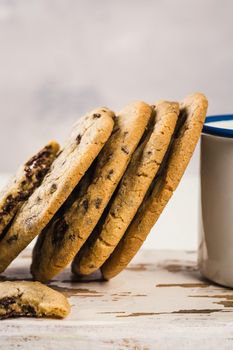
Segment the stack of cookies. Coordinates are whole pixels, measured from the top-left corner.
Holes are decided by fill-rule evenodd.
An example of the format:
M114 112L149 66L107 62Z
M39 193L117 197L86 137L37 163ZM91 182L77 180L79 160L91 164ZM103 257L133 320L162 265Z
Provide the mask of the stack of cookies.
M192 155L200 135L205 118L208 104L204 94L196 93L189 96L181 103L161 101L152 106L140 101L129 104L117 114L107 108L98 108L79 118L61 151L55 141L51 142L24 164L13 179L1 193L0 202L0 272L4 271L17 256L38 235L33 252L31 271L35 279L42 282L50 280L72 262L72 272L79 275L88 275L100 268L104 279L110 279L123 270L138 251L178 185Z

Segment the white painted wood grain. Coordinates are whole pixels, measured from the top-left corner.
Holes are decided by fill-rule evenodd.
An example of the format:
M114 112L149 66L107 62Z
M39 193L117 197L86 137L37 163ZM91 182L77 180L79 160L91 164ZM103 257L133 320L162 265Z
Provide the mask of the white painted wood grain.
M0 324L0 348L43 349L169 349L220 349L233 349L233 295L232 291L209 283L201 278L196 266L196 256L195 252L173 251L148 251L142 250L126 270L110 282L102 282L99 275L95 275L90 279L82 282L74 280L68 268L49 284L69 297L72 308L71 315L64 320L28 319L24 318L4 320ZM26 250L12 265L0 279L29 279L30 250Z

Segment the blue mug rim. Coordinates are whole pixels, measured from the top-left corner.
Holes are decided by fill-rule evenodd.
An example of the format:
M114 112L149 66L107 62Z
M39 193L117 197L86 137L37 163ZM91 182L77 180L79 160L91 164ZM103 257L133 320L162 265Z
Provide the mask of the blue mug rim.
M212 126L208 125L208 123L213 122L226 121L233 120L233 114L223 114L225 115L220 115L208 116L206 117L202 132L206 134L209 134L217 136L229 138L233 138L233 129L229 129Z

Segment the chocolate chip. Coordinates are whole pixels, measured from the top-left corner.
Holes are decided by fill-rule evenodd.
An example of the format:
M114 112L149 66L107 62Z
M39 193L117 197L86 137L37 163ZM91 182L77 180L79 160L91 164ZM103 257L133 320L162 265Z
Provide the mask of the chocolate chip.
M29 305L24 305L23 304L22 309L23 314L30 316L36 316L36 312L33 306Z
M96 198L95 203L96 210L97 209L99 209L102 202L102 199L100 198Z
M129 151L127 147L126 146L122 146L121 149L125 154L129 154Z
M27 165L24 169L26 178L29 179L31 179L32 175L32 169L28 166Z
M11 198L6 199L6 203L3 208L3 212L6 213L10 213L11 210L15 207L16 203L17 202L13 199L12 195ZM8 197L10 197L9 195Z
M68 238L72 241L75 241L76 237L76 235L74 234L70 234Z
M107 163L109 162L113 155L113 152L108 152L110 153L105 154L101 161L101 166L103 166Z
M148 151L147 154L150 155L152 154L152 151Z
M117 217L115 211L110 211L110 215L114 218L116 218Z
M83 208L87 211L88 210L89 202L88 204L88 199L84 199L82 203Z
M107 179L111 179L112 175L113 175L114 171L112 168L111 170L109 170L107 177Z
M54 182L51 186L50 191L51 194L55 192L57 190L57 186Z
M47 169L42 169L37 172L39 173L36 173L36 178L40 183L42 181L47 171Z
M33 165L34 161L36 161L37 157L38 156L33 156L30 160L25 163L25 167L29 167Z
M46 146L39 152L28 161L25 164L24 169L25 175L27 180L31 180L32 178L32 185L34 188L38 186L41 182L45 176L45 175L49 173L48 169L51 162L52 148L52 146ZM28 181L24 180L21 183L22 187L26 186L28 182ZM32 177L35 176L36 182Z
M6 308L10 305L15 303L15 298L11 297L5 297L1 299L0 302L0 306L6 307Z
M44 150L47 150L51 152L52 148L52 145L46 145L44 148ZM43 153L43 150L42 151Z
M124 138L128 133L128 131L125 131L124 134Z
M60 244L64 238L65 233L67 230L69 226L65 220L65 218L63 217L59 218L55 221L53 228L52 240L52 244L55 245Z
M101 114L99 113L94 113L93 115L93 119L98 118L102 117L101 116Z
M42 164L45 160L45 158L49 158L49 157L51 154L51 146L46 146L39 152L28 161L26 162L25 167L37 167Z
M32 192L33 191L26 190L28 191L20 192L19 192L16 198L16 200L20 201L24 201L24 200L28 199L28 198Z
M13 196L11 194L7 196L6 200L7 202L11 202L13 198Z
M13 242L18 240L18 234L15 234L11 236L7 239L7 243L10 244Z
M76 142L78 146L79 145L81 141L82 136L79 134L78 134L76 138Z

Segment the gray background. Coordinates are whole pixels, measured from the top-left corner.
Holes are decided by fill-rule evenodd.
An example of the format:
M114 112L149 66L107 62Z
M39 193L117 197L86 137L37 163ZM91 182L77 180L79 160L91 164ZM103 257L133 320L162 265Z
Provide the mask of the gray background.
M100 1L23 0L19 1L7 0L0 0L0 151L0 171L7 173L14 171L17 165L49 139L56 138L62 142L75 119L86 111L99 105L106 105L116 110L131 100L142 99L152 103L159 99L179 99L194 91L203 91L209 98L209 113L232 112L233 56L232 34L233 24L232 18L233 8L233 1L188 0L164 1L136 0ZM188 174L197 174L197 152L188 170Z
M233 112L232 100L233 70L233 23L232 19L233 1L187 0L156 1L146 0L90 1L62 0L0 0L0 187L4 184L8 177L22 161L51 138L56 138L62 142L67 134L73 122L83 113L99 105L106 105L117 110L130 101L140 99L153 103L158 99L181 99L186 95L194 91L203 91L209 99L209 114ZM198 166L199 154L197 149L182 181L145 243L144 248L197 249L199 187Z

